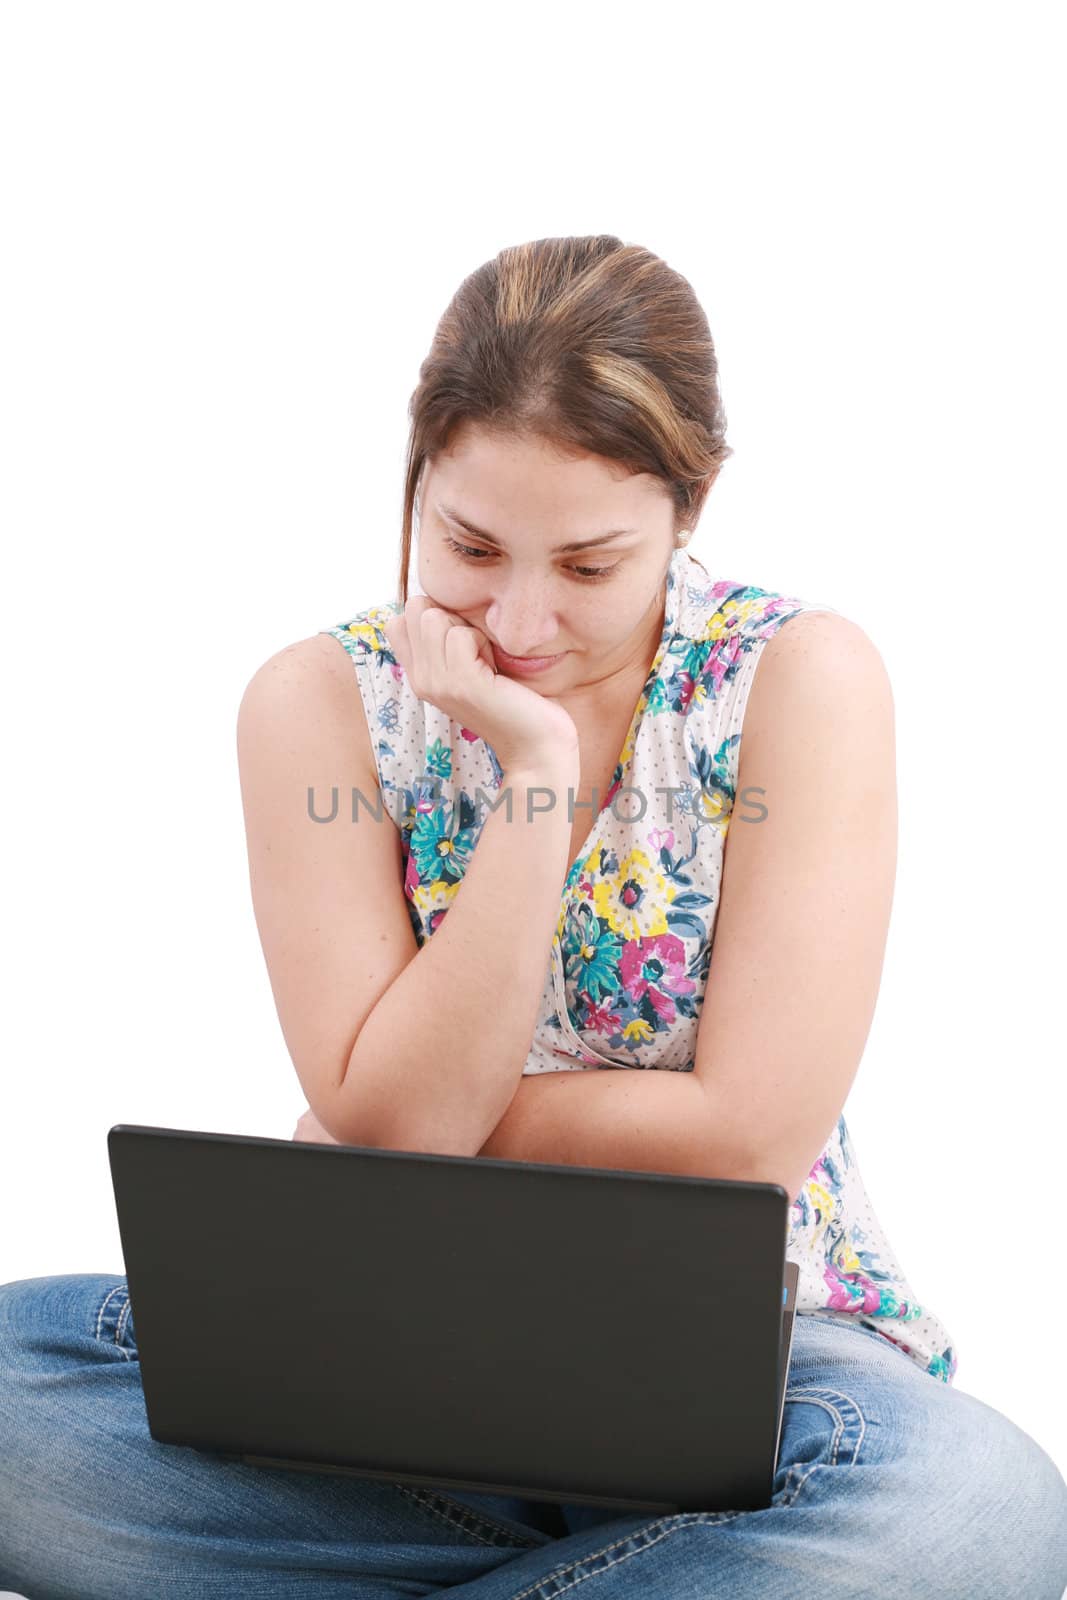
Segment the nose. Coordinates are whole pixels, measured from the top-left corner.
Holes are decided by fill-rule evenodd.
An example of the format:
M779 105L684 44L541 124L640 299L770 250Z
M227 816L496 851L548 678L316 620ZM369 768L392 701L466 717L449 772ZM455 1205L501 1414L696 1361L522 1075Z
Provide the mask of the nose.
M519 586L502 600L494 599L486 610L486 626L492 639L509 655L524 656L548 655L555 653L558 627L554 612L546 596L539 599L531 586Z

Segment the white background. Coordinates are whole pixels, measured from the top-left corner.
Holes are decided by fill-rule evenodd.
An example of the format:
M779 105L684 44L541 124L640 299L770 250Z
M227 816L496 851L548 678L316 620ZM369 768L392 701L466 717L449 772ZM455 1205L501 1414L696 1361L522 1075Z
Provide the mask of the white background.
M1064 1294L1062 699L1064 340L1057 61L1051 7L776 5L688 8L403 6L389 25L349 5L215 4L7 5L0 13L0 396L2 437L5 935L0 1279L123 1269L105 1141L116 1122L289 1137L304 1102L282 1039L252 915L235 749L236 707L254 669L278 648L394 597L407 403L438 318L463 277L506 245L541 236L609 232L654 250L689 279L707 312L718 347L733 456L714 489L691 549L715 573L832 604L865 627L890 668L897 714L901 854L880 1004L846 1113L869 1194L914 1290L955 1336L959 1387L1006 1413L1067 1467L1062 1365Z

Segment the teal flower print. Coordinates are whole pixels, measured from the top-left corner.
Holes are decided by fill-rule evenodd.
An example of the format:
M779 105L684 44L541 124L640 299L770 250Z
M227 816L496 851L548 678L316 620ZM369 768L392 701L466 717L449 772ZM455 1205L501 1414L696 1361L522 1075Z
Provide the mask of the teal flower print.
M452 777L452 751L451 746L438 738L433 743L426 746L426 772L445 779Z
M942 1355L933 1355L926 1369L932 1376L946 1383L951 1382L957 1370L958 1362L952 1347L947 1347Z
M577 902L567 918L563 947L565 973L576 989L585 992L593 1001L618 990L618 963L623 944L606 922L596 916L587 904Z
M453 836L451 832L452 810L443 802L429 811L417 813L411 835L410 848L414 857L420 881L425 884L445 879L458 882L464 875L474 844L474 834L472 828L460 828Z

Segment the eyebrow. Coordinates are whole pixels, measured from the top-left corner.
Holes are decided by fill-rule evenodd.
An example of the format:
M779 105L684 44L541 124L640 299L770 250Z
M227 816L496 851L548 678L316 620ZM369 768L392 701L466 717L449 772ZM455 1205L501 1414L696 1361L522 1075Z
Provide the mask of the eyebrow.
M556 554L570 553L601 545L618 537L637 534L640 530L632 528L622 528L606 532L586 540L572 541L556 547L549 553ZM470 534L498 547L503 548L500 541L493 535L477 527L461 516L454 508L439 502L436 508L440 513Z

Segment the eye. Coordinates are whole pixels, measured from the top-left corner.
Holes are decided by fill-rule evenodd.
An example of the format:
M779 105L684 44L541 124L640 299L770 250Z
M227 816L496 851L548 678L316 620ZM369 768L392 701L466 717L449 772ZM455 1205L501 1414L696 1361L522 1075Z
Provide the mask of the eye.
M612 574L621 563L617 562L606 567L599 568L577 567L572 568L573 572L585 581L596 581L606 578Z
M575 566L570 569L576 577L585 582L597 582L609 577L622 563L617 562L605 567L595 568ZM446 534L445 539L446 544L463 559L477 563L491 558L493 552L481 550L461 544Z

